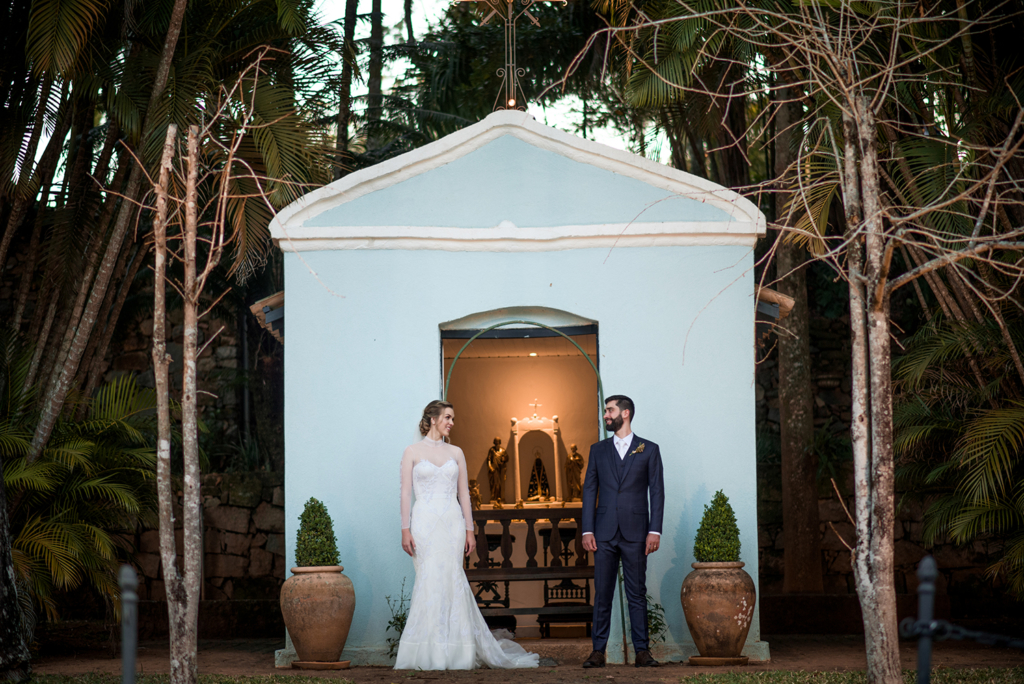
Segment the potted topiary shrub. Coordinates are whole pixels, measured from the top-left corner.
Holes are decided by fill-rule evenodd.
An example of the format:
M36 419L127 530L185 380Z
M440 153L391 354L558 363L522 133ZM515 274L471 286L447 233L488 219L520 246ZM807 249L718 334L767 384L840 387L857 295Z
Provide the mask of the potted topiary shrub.
M687 626L701 656L689 659L693 665L722 665L745 664L748 659L740 655L750 627L755 606L756 592L752 579L743 569L744 563L740 561L740 547L739 532L734 512L723 492L719 490L705 509L695 540L693 571L685 578L681 588L681 602Z
M350 629L355 605L355 594L351 580L342 573L332 521L323 503L312 497L304 506L296 541L295 559L297 567L291 569L293 575L283 584L280 600L283 617L298 658L292 666L309 669L340 669L348 666L349 661L339 661Z

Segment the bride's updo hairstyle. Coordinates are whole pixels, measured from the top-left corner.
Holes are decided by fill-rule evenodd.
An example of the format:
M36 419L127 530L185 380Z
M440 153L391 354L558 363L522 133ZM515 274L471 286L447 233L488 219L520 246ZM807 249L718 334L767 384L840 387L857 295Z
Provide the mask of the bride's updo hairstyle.
M438 419L446 408L454 408L452 404L448 402L440 400L431 401L424 409L422 417L419 423L419 430L422 436L426 436L429 432L431 427L431 419Z

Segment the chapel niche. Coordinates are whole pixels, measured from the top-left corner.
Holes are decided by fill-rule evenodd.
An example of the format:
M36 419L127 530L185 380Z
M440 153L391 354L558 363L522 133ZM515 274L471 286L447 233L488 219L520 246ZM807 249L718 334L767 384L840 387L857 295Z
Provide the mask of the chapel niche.
M586 459L590 445L600 439L600 407L597 376L590 362L568 339L539 326L493 330L470 343L458 358L448 386L447 399L454 404L456 415L451 441L465 452L470 479L476 480L483 509L494 506L487 454L498 437L505 452L505 475L501 508L512 508L521 500L523 506L559 506L571 499L572 488L567 480L566 465L573 444ZM455 355L478 330L442 330L443 377L447 380ZM596 325L564 328L596 365L598 343Z

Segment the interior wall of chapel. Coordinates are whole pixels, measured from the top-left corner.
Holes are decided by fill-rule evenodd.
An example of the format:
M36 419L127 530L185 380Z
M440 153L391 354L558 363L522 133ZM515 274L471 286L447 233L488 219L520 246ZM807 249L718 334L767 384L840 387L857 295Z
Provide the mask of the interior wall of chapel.
M478 480L482 503L490 502L486 457L495 437L500 437L510 457L506 479L506 502L514 501L514 482L512 417L525 418L533 414L532 402L538 401L537 415L542 416L558 415L561 434L558 443L558 467L563 469L570 445L575 444L586 460L590 445L600 439L597 378L588 361L580 353L570 356L550 356L498 358L460 358L452 375L448 398L455 405L456 419L451 435L452 443L462 448L465 454L470 478ZM534 458L534 447L550 450L550 437L537 440L524 437L521 467L525 472L521 475L524 499ZM554 496L555 475L546 464L549 485ZM447 360L444 367L446 373L451 361Z

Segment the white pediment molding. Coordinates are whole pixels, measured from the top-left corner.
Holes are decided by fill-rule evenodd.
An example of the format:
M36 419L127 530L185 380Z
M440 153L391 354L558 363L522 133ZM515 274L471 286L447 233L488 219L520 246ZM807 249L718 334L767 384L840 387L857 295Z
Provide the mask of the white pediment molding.
M672 245L753 245L757 237L765 235L765 217L752 202L734 192L703 179L650 160L540 124L524 111L494 112L484 120L420 148L352 174L305 195L283 209L269 225L274 242L284 251L312 251L346 249L434 249L454 251L541 251L601 247L626 247ZM493 227L473 228L451 225L320 225L307 225L313 219L340 206L449 164L504 136L512 136L539 149L664 190L667 196L700 202L722 212L725 220L699 220L643 221L643 208L628 222L543 226L517 226L509 220L498 220Z

